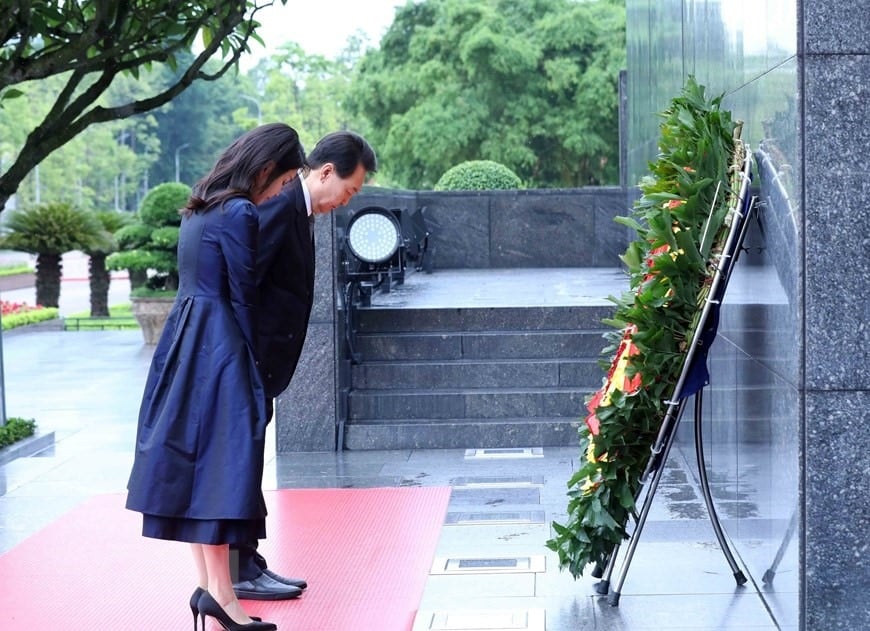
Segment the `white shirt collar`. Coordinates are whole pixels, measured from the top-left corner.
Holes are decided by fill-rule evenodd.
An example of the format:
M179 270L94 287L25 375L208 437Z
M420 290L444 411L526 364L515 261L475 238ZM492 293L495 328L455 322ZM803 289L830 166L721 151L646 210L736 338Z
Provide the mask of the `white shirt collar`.
M308 216L310 217L312 214L312 206L310 194L309 190L306 184L305 179L302 175L302 171L300 169L298 176L300 179Z

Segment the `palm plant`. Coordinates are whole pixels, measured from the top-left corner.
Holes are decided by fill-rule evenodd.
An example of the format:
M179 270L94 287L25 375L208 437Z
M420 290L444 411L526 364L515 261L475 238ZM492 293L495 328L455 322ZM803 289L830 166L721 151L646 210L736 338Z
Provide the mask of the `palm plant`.
M36 254L36 303L41 306L58 308L62 271L62 254L77 250L85 251L96 247L108 237L101 224L93 214L79 210L66 202L50 202L10 212L0 242L3 248Z
M109 270L106 265L106 259L110 254L118 249L118 244L113 235L124 226L129 224L131 220L129 215L113 211L100 211L94 214L106 234L105 240L84 251L89 257L90 309L90 317L109 317L108 297L111 279Z

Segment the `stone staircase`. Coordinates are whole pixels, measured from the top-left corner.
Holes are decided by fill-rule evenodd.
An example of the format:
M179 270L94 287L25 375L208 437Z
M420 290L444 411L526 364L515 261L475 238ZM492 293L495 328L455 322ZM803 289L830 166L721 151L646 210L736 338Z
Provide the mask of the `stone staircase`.
M576 445L586 396L600 386L603 374L597 360L604 345L602 318L613 314L610 306L512 307L414 308L370 308L357 311L355 346L359 361L352 367L344 439L344 449L466 448L470 446L498 448Z

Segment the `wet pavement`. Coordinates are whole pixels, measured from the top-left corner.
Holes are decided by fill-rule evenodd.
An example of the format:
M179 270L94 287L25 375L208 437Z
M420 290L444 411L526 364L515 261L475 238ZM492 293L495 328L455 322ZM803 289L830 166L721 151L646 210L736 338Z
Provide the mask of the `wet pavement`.
M567 504L566 483L578 466L579 450L570 447L491 450L485 445L467 445L467 449L374 451L277 454L268 449L264 489L449 485L454 490L432 568L413 630L529 630L550 631L664 629L719 630L797 628L776 626L753 579L737 588L709 523L691 462L678 445L672 452L616 608L595 591L596 579L587 575L576 581L558 568L556 556L544 546L551 533L551 522L563 520ZM132 460L136 413L151 353L138 331L19 331L2 335L7 415L35 418L42 432L54 432L54 444L33 456L18 458L0 467L0 553L5 552L92 495L123 492ZM554 276L552 291L586 296L589 285ZM733 499L727 508L745 516L753 508L752 494ZM510 277L494 280L500 291L510 291ZM596 293L612 286L612 278L602 278ZM293 568L274 568L290 575Z

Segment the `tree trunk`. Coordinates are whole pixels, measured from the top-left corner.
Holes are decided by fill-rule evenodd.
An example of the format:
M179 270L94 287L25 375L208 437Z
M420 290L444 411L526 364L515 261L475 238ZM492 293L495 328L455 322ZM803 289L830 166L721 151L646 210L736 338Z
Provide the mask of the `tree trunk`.
M138 270L128 269L129 281L130 281L131 291L141 287L145 286L148 277L146 270Z
M110 273L105 264L106 258L106 254L91 254L89 262L90 304L90 313L91 317L109 317L108 297L111 279Z
M53 254L41 253L37 255L36 264L36 304L45 307L52 307L57 308L59 305L60 285L62 269L62 258L60 254Z

